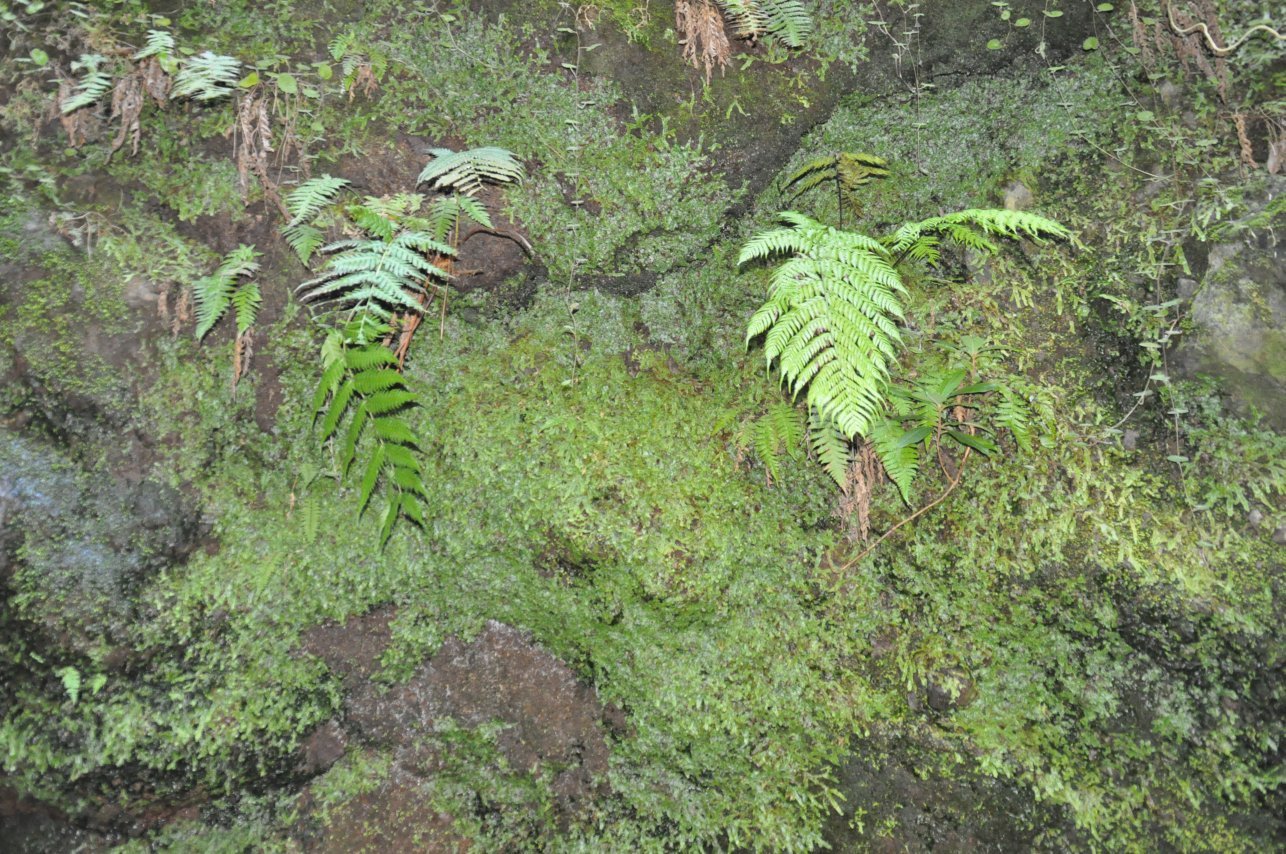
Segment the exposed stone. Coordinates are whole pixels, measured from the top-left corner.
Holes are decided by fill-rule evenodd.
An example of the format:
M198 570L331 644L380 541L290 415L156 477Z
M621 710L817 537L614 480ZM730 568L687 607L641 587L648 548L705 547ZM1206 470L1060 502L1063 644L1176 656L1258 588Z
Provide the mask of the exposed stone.
M572 670L517 629L492 621L476 639L467 644L453 637L406 682L389 687L371 681L379 655L387 642L390 611L381 610L338 626L326 626L309 633L304 647L322 658L343 677L347 695L346 728L366 742L392 747L400 768L415 775L431 775L440 761L431 748L426 754L425 741L448 719L469 729L492 721L508 725L497 735L497 744L512 769L538 776L553 774L550 784L563 815L577 814L589 799L605 790L609 750L602 730L608 716L592 688L579 682Z
M1191 315L1196 329L1178 348L1179 364L1187 374L1208 374L1218 379L1222 390L1227 393L1234 408L1244 412L1252 408L1262 412L1269 424L1279 429L1286 428L1286 269L1279 244L1260 242L1254 229L1247 231L1245 239L1215 245L1209 252L1208 269L1193 298ZM1276 193L1286 189L1286 179L1277 180Z

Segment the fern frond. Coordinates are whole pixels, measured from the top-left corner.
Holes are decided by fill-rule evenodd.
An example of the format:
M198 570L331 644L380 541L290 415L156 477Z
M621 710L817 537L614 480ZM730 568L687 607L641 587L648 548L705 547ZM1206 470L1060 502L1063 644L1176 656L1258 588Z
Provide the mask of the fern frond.
M789 48L802 48L813 31L814 25L812 17L807 8L801 0L759 0L764 12L767 32Z
M232 303L235 310L238 335L242 335L255 323L262 299L258 283L250 282L238 288L232 295Z
M226 96L232 92L238 83L240 66L240 62L233 57L215 54L209 50L185 59L175 77L174 84L170 94L170 98L189 97L199 100L210 100Z
M886 244L895 254L909 254L926 235L935 235L946 238L958 245L991 254L998 250L998 246L986 237L993 236L1016 239L1025 237L1041 243L1045 238L1067 239L1071 233L1060 224L1050 219L1023 211L996 209L968 209L959 212L904 225L887 238Z
M87 54L72 63L72 71L82 71L81 79L77 82L73 95L61 103L60 110L63 116L98 102L112 89L113 82L111 77L103 68L107 58L97 54Z
M893 419L885 419L874 424L870 437L871 444L880 463L888 477L897 487L904 502L911 504L911 487L919 468L920 459L919 444L932 434L930 428L922 426L905 431L900 422Z
M808 418L808 430L811 449L817 461L840 488L844 489L847 483L847 474L852 451L852 443L834 423L820 414L817 410L810 408Z
M782 217L795 227L764 233L748 241L741 254L742 262L776 253L782 246L795 254L773 273L768 301L756 313L749 324L748 339L765 333L765 357L770 365L776 363L784 381L795 396L806 391L808 406L833 423L850 439L865 434L884 406L884 392L900 340L897 322L904 314L897 295L905 290L882 245L869 237L828 227L800 214L789 212Z
M454 255L454 249L421 232L407 231L399 234L390 241L378 240L341 241L324 247L322 252L333 253L321 275L297 286L296 291L304 302L331 302L351 306L364 313L372 313L381 318L388 318L398 311L422 312L422 306L417 298L423 291L423 281L430 279L447 279L450 275L426 258L426 253Z
M1002 386L1000 390L1001 398L997 405L994 417L995 422L1009 431L1020 448L1029 454L1032 450L1032 435L1031 410L1027 402L1009 388Z
M766 34L772 36L790 48L801 48L812 32L814 25L811 14L800 0L716 0L738 39L754 39Z
M471 196L480 192L484 183L504 184L509 183L521 183L525 176L524 169L513 153L505 149L494 147L482 147L459 152L443 148L430 149L433 158L424 168L417 179L417 184L428 183L435 189L459 192Z
M174 53L176 46L173 36L169 32L162 30L149 30L144 47L133 55L132 59L136 61L155 56L167 56Z
M303 264L308 264L312 256L324 243L324 235L321 230L311 225L304 224L286 225L282 230L282 236Z
M253 246L242 244L226 256L212 275L193 282L193 290L197 323L195 335L198 339L203 338L222 317L230 306L235 304L238 321L238 334L242 333L252 325L260 300L258 287L251 285L238 285L238 280L251 276L257 272L260 266L257 259L260 255ZM242 325L243 311L249 322Z
M425 230L440 242L446 242L465 220L471 220L488 229L494 227L488 211L483 204L471 196L453 194L436 198L431 205L425 221Z
M311 221L320 213L323 208L333 203L339 192L350 184L348 180L326 174L308 180L294 188L285 198L285 204L291 216L290 225L297 225Z

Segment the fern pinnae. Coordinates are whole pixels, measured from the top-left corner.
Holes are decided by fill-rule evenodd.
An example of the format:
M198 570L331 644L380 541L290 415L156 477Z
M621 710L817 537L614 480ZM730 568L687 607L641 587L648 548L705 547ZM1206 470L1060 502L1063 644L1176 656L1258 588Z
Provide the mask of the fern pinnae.
M175 52L176 46L173 36L168 31L152 29L148 33L144 47L132 55L132 59L136 61L155 56L166 56L171 55Z
M113 82L110 74L103 70L103 66L107 61L105 57L97 54L87 54L72 62L71 70L82 72L71 97L61 103L59 108L63 116L98 102L111 90Z
M237 86L240 67L240 62L233 57L215 54L209 50L185 59L175 77L173 87L170 94L170 98L189 97L202 101L216 99L230 94Z
M482 147L458 152L444 148L433 148L428 152L434 157L423 169L417 179L417 184L427 183L439 190L453 190L472 197L481 191L484 183L521 183L525 176L524 168L511 151L496 147Z

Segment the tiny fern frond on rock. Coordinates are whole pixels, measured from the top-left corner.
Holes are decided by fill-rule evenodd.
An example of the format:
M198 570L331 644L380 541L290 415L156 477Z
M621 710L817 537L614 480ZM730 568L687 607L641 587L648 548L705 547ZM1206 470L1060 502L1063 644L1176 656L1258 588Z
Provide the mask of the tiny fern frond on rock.
M253 283L245 283L240 281L255 274L260 266L257 259L260 255L254 247L242 244L226 256L214 273L193 283L193 294L196 312L196 338L204 338L223 316L230 306L234 307L237 319L238 334L243 334L255 321L261 298L258 286Z
M199 100L211 100L226 96L234 90L238 82L240 67L239 61L232 57L206 51L185 59L175 76L173 87L170 94L171 98L189 97Z
M497 147L482 147L459 152L444 148L430 149L433 159L424 167L417 180L417 184L427 183L436 190L455 191L475 197L486 183L500 184L521 183L525 176L524 168L511 151Z

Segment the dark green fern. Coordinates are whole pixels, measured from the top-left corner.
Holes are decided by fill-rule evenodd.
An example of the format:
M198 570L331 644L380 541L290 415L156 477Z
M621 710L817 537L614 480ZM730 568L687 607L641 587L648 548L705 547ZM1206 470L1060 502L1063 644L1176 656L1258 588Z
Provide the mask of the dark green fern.
M322 348L323 373L313 400L314 417L319 419L322 440L336 440L335 453L341 478L347 478L361 450L365 455L358 484L358 515L363 514L379 490L385 495L380 524L380 544L387 542L397 518L406 517L422 527L425 523L423 502L429 498L418 456L418 437L400 413L416 404L416 396L407 387L393 353L380 342L390 331L388 326L366 315L341 330L331 331Z
M820 186L833 183L835 187L840 227L844 228L844 216L846 211L854 221L861 217L863 209L858 190L875 180L889 177L888 162L876 156L862 153L842 152L838 155L819 157L805 163L786 178L783 184L783 189L794 187L796 197Z

